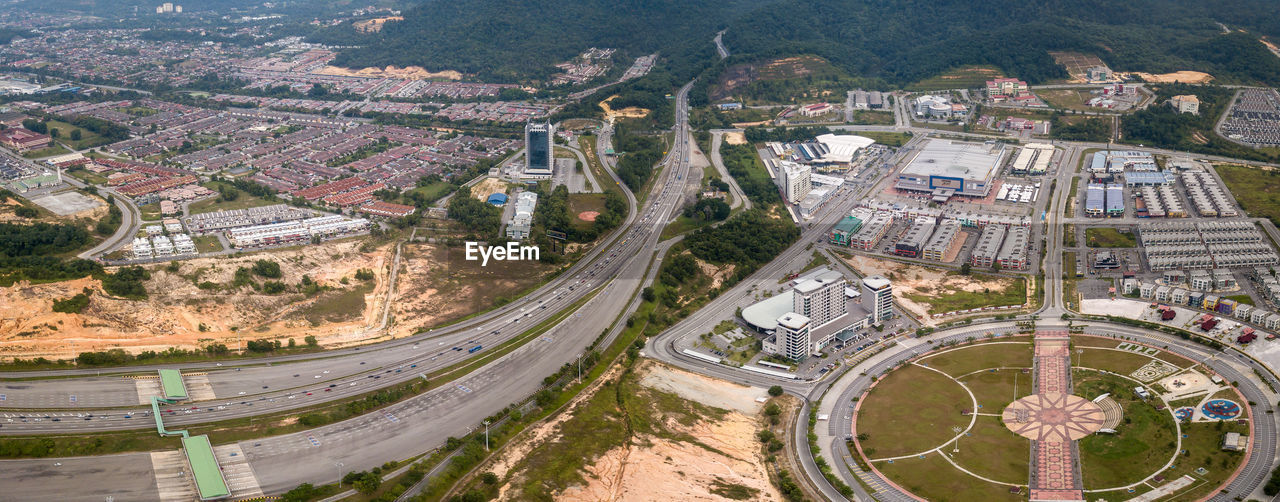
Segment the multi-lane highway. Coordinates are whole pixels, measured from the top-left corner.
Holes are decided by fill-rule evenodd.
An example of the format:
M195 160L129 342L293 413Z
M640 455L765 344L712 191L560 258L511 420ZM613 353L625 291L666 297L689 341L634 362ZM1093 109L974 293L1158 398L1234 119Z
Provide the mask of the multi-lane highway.
M676 138L645 202L638 201L613 173L613 159L604 156L612 131L607 125L597 136L596 150L606 170L627 196L630 211L624 224L565 273L520 300L457 325L367 347L233 362L181 365L196 398L209 397L188 406L166 408L164 421L171 428L298 409L411 381L485 353L592 294L597 294L545 333L477 370L439 377L448 384L374 413L300 432L225 445L247 461L253 487L274 494L304 482L331 483L338 465L347 471L368 469L391 459L409 458L438 446L448 437L463 435L493 413L538 391L542 378L576 358L602 330L611 339L622 330L616 322L640 302L635 292L652 280L658 269L650 266L676 241L658 242L662 230L681 206L687 185L698 182L687 177L692 150L687 119L689 83L676 94ZM705 332L748 302L753 291L777 287L776 278L807 263L810 251L820 245L826 231L873 187L844 188L802 226L801 238L772 262L648 343L646 355L709 375L751 385L778 385L812 403L826 394L839 403L867 387L866 374L877 374L896 362L927 350L920 339L904 341L838 377L815 381L784 379L716 365L682 355L687 335ZM0 377L23 379L4 383L4 408L0 408L0 434L74 434L153 427L137 380L96 374L92 369L47 372L13 372ZM58 500L96 500L108 495L119 500L160 500L168 497L161 462L148 452L87 458L0 461L0 485L16 500L51 500L47 487L59 482ZM1122 333L1202 361L1228 379L1239 380L1246 398L1257 403L1250 416L1269 418L1255 421L1255 450L1243 472L1229 487L1230 496L1248 494L1261 484L1275 457L1276 424L1271 411L1277 396L1252 383L1269 369L1237 354L1210 358L1203 347L1140 329L1096 323L1089 332ZM1067 143L1053 197L1045 203L1046 297L1040 318L1055 319L1063 311L1061 293L1061 232L1053 231L1063 215L1071 177L1084 149L1094 144ZM842 438L850 423L836 414L821 435L824 453L861 500L871 500L841 457L849 454ZM1009 323L988 323L931 334L933 342L965 338L975 333L1013 329ZM843 499L818 471L811 455L801 455L805 474L828 499ZM848 126L929 133L928 129L912 128L904 108L896 126ZM713 163L734 189L735 199L749 202L718 161ZM876 493L878 499L896 500L902 494ZM476 344L485 347L477 355L466 352ZM802 441L804 428L792 432Z
M410 380L466 358L470 343L492 348L594 291L600 292L543 335L475 371L451 379L450 383L377 412L302 432L234 444L251 465L255 485L268 493L283 491L304 482L321 483L332 481L337 462L349 471L367 469L391 459L410 458L440 445L447 437L463 435L485 417L538 391L542 379L578 356L595 337L619 319L643 283L654 276L649 266L661 231L681 206L688 166L687 96L691 85L684 86L677 95L676 140L645 204L639 206L630 191L623 188L633 209L622 228L563 275L525 298L466 323L394 342L315 355L278 357L223 366L214 364L192 365L207 372L208 386L218 398L165 416L169 428L296 408ZM25 500L49 499L48 482L76 477L56 494L59 500L113 497L122 500L160 500L155 469L137 467L128 473L95 467L99 464L142 466L152 462L148 453L95 457L92 461L14 460L0 462L0 485L13 488L5 494ZM68 370L66 380L24 380L6 392L6 405L21 401L24 407L53 407L71 392L78 393L76 401L90 407L137 403L131 380L108 377L87 377L91 372ZM128 406L115 410L96 410L93 419L51 420L64 411L24 413L28 421L2 422L0 433L78 433L150 426L150 420L123 417L140 407ZM5 377L33 377L28 372ZM599 141L608 142L607 129Z

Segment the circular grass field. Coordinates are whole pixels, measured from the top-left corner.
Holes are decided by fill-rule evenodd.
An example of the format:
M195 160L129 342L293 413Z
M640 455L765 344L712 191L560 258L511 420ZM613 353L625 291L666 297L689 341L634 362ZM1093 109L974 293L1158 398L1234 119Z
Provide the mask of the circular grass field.
M931 501L1026 500L1028 496L1030 440L1011 432L999 418L1006 405L1032 392L1034 346L1030 337L1008 337L940 350L884 375L859 402L855 423L856 443L865 461L904 490ZM1078 443L1081 474L1087 499L1127 500L1189 474L1195 482L1159 500L1177 500L1207 496L1231 477L1244 455L1220 450L1218 443L1225 432L1249 433L1249 427L1235 421L1178 423L1164 398L1195 401L1198 397L1164 395L1154 379L1144 381L1133 377L1147 362L1166 363L1170 372L1195 369L1195 363L1164 352L1105 338L1072 336L1072 394L1091 400L1108 393L1124 413L1113 434L1099 432L1082 437ZM1149 400L1140 399L1132 390L1141 384L1157 395ZM1234 390L1220 388L1205 392L1203 399L1229 392Z

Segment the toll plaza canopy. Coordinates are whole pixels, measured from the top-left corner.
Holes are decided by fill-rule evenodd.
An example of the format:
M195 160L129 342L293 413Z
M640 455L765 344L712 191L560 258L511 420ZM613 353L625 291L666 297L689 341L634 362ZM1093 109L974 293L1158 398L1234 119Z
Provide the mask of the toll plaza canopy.
M230 492L223 477L211 445L206 435L190 437L184 437L182 441L184 452L189 463L195 482L201 500L213 500L228 497Z
M188 398L188 394L179 371L175 369L160 369L159 374L162 386L162 390L166 399L173 400L183 400Z

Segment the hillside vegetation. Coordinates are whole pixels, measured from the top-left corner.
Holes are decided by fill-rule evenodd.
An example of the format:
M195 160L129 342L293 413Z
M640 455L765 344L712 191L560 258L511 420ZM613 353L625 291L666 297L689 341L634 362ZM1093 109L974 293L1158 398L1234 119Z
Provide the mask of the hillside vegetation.
M660 51L664 57L685 57L693 47L709 46L715 32L726 27L725 42L732 54L730 64L807 54L819 56L849 75L885 87L904 86L967 65L986 65L1036 84L1068 76L1046 52L1061 50L1095 54L1117 70L1159 73L1178 70L1209 71L1220 82L1257 82L1280 85L1280 62L1256 38L1261 35L1280 36L1280 11L1266 0L1227 0L1220 2L1161 0L1133 3L1080 0L1034 3L1000 0L978 4L955 0L732 0L727 2L656 0L554 2L550 0L515 1L511 0L427 1L404 12L405 21L388 23L379 34L356 34L348 24L319 31L312 40L360 46L342 53L336 63L350 66L419 65L431 70L456 70L498 80L519 81L543 78L556 70L551 65L570 58L589 46L618 48L628 57ZM1238 30L1224 35L1218 21ZM710 66L715 60L709 57L701 63Z

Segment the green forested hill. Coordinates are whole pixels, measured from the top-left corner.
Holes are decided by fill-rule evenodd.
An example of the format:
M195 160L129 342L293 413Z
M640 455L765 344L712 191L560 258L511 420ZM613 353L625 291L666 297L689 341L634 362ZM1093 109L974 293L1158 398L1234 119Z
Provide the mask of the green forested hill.
M387 24L378 35L355 35L347 25L312 37L319 40L332 39L364 44L359 48L343 52L335 63L348 66L419 65L432 70L455 70L501 80L514 80L543 77L557 70L552 65L567 60L591 46L620 48L625 55L636 56L660 51L667 53L693 42L710 45L718 25L722 25L746 8L762 4L763 0L430 0L404 12L405 21Z
M1046 52L1050 50L1072 50L1096 54L1117 70L1160 72L1189 69L1207 71L1222 80L1280 83L1280 61L1256 40L1256 35L1280 33L1280 18L1274 2L1258 0L1222 0L1208 3L1191 0L1152 0L1128 2L1089 0L1032 1L994 0L975 2L960 0L818 0L806 2L787 0L773 3L740 18L726 33L726 42L737 52L771 55L810 53L822 56L856 76L877 77L900 86L967 64L995 65L1008 74L1036 83L1066 75ZM1251 31L1224 36L1217 22Z
M338 63L351 66L420 65L433 70L452 69L511 82L542 77L552 72L551 64L568 59L588 46L617 47L630 56L659 51L670 56L708 42L716 30L728 27L725 40L732 53L743 58L809 54L820 55L854 77L877 79L897 87L967 64L995 65L1006 73L1035 83L1066 76L1046 51L1071 50L1096 54L1118 70L1160 72L1189 69L1210 72L1222 82L1261 82L1280 86L1280 61L1255 40L1257 35L1280 36L1280 11L1273 0L1145 0L1126 2L1107 0L836 0L428 0L404 13L405 21L388 24L381 34L358 35L347 25L320 31L312 39L361 46L342 53ZM1248 33L1223 34L1217 22Z

